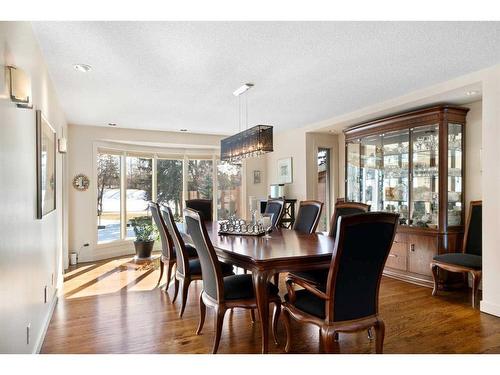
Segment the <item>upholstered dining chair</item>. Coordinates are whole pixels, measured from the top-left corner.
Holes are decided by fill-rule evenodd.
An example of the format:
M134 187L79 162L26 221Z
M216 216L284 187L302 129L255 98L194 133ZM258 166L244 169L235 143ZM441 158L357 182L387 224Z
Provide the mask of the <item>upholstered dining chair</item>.
M283 306L283 318L287 335L285 351L289 352L291 344L291 318L301 323L309 323L319 327L321 340L325 352L331 352L339 347L335 338L339 332L354 332L374 328L376 336L376 353L382 353L385 330L385 325L378 313L379 288L384 266L393 242L399 215L391 213L374 212L357 215L340 217L332 258L325 284L321 286L288 276L286 281L287 289ZM295 290L295 285L305 289Z
M323 206L322 202L314 200L308 200L300 202L296 220L295 221L293 226L293 230L304 233L314 233L318 225L322 210Z
M471 201L468 215L462 249L462 253L447 253L434 256L431 266L434 284L432 295L437 295L438 289L438 268L448 271L472 274L472 305L475 309L478 289L482 276L482 201Z
M217 353L220 340L225 312L229 309L238 308L250 309L252 310L257 308L253 284L251 275L245 274L241 274L226 276L221 266L223 263L219 262L217 256L202 220L198 212L187 208L184 212L187 229L191 236L193 242L198 251L203 277L203 287L200 297L200 321L196 334L201 334L204 324L207 306L214 309L215 313L215 335L212 353ZM277 342L277 323L281 309L281 300L278 294L278 288L271 283L268 283L269 302L275 305L273 317L273 333L275 341Z
M315 232L320 219L321 213L323 207L323 203L319 201L313 200L300 201L296 220L295 221L292 229L301 233L310 234ZM275 273L273 277L273 281L276 286L279 282L279 273Z
M181 309L178 316L182 317L185 309L188 295L189 286L192 281L202 279L202 271L199 257L189 259L187 252L187 248L176 224L170 207L162 205L161 207L161 211L171 238L172 238L176 255L175 291L174 297L171 303L175 303L180 282L181 296ZM232 265L224 264L222 263L220 266L222 274L226 276L234 274ZM199 256L199 252L195 245L196 252Z
M191 199L185 201L187 209L188 208L193 209L200 212L201 216L204 221L212 221L213 219L213 211L212 209L213 205L213 201L209 199Z
M284 210L284 206L285 202L283 198L278 198L274 199L270 199L268 200L266 205L265 212L263 213L269 214L273 214L272 221L272 225L275 229L276 228L280 226Z
M340 201L335 204L334 212L332 218L330 225L329 235L335 237L336 234L338 218L342 216L364 213L370 211L370 205L358 202L344 202Z
M337 229L337 225L339 217L364 213L368 212L370 209L370 205L357 202L346 202L342 201L338 201L335 205L335 209L331 219L330 228L328 235L334 237L335 237ZM296 279L301 279L307 282L319 285L325 285L329 269L326 267L323 269L290 273Z

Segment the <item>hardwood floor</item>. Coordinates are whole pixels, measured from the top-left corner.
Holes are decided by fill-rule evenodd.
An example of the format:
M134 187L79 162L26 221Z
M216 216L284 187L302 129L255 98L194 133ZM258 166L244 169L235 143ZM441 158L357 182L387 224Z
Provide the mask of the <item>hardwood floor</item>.
M128 257L82 265L66 274L64 287L50 324L41 353L209 353L212 347L213 333L213 316L208 309L204 332L200 337L195 334L198 322L198 298L202 282L194 282L189 291L189 298L183 319L178 318L179 300L172 306L173 284L167 293L155 286L160 272L149 264L135 264ZM500 353L500 319L470 308L470 291L441 292L437 297L431 297L431 289L418 286L383 277L380 296L380 312L386 323L384 353ZM249 311L235 310L226 314L218 353L260 353L259 320L252 325ZM313 326L300 326L292 322L293 332L292 353L319 353L319 331ZM369 341L365 333L353 334L340 334L340 353L373 353L375 343ZM270 341L270 352L283 354L284 330L280 321L279 331L281 342L278 347ZM286 291L282 283L279 290Z

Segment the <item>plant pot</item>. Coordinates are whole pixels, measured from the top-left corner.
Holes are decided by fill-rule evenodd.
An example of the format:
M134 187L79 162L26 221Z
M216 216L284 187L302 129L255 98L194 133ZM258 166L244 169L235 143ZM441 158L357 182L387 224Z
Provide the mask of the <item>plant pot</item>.
M143 259L150 258L152 253L153 247L155 241L134 241L134 244L136 253L136 257L139 259Z

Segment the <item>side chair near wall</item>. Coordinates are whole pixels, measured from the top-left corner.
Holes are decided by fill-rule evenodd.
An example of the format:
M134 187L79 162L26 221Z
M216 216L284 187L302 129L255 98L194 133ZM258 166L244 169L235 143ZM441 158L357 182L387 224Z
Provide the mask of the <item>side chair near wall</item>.
M212 353L217 353L221 335L224 317L226 310L236 308L257 309L256 300L251 274L242 274L225 276L222 267L223 263L219 262L217 256L202 220L198 212L187 208L184 212L187 229L198 252L203 276L203 287L200 297L200 322L196 333L200 334L204 324L207 306L214 309L215 322L214 326L215 330L215 335ZM268 283L269 302L275 304L275 308L273 318L273 333L276 344L277 342L277 323L281 309L281 300L278 294L278 288L271 283Z
M187 248L176 224L170 207L162 205L161 210L166 226L171 238L172 238L176 254L175 293L172 303L176 300L179 281L180 285L182 299L181 304L181 309L179 315L181 318L185 309L188 293L190 283L195 280L202 280L202 272L201 263L199 258L188 258ZM222 274L225 276L234 275L232 265L221 263L219 266ZM197 249L195 244L196 253L199 255L199 249Z
M165 291L168 291L171 279L173 266L176 264L176 256L172 240L169 234L164 220L160 212L160 205L155 202L150 201L148 204L150 210L154 221L158 229L160 237L162 254L160 258L160 274L157 285L160 285L164 270L164 268L167 268L167 279ZM187 245L186 250L188 258L196 258L197 256L196 250L191 246ZM173 294L177 295L177 288Z
M482 276L482 201L471 201L466 226L462 250L462 253L449 253L436 255L431 263L431 267L434 283L432 295L436 295L438 291L438 268L448 271L472 274L472 305L475 309L478 289Z
M379 289L384 266L394 239L399 214L373 212L357 215L341 217L339 221L339 228L325 285L312 284L289 275L286 280L287 290L283 307L283 317L287 334L285 351L289 352L292 338L290 317L301 323L309 323L319 327L321 340L325 352L338 351L338 345L335 339L339 332L355 332L374 328L376 336L376 353L382 353L385 330L384 321L378 316ZM295 285L305 289L295 290Z
M185 201L186 205L186 207L200 212L201 216L204 221L212 221L213 219L213 204L212 200L208 199L191 199Z

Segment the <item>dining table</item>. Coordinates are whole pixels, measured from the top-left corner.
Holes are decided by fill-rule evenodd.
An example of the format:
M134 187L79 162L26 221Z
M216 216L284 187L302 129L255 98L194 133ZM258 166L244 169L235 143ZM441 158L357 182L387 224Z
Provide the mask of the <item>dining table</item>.
M261 326L262 353L268 353L269 347L269 316L268 283L273 275L277 273L307 271L326 267L330 264L334 245L334 239L326 233L320 232L309 234L302 233L293 230L281 228L275 228L268 238L261 236L233 234L227 235L220 235L218 222L204 222L213 246L220 260L251 272ZM184 231L184 225L180 227L186 242L190 242L189 234Z

